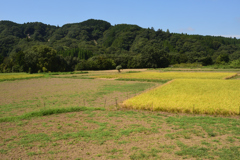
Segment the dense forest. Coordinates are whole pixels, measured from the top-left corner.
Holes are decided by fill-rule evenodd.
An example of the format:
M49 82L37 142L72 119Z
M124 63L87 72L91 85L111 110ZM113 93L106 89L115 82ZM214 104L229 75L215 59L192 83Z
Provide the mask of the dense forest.
M160 68L175 64L186 63L198 63L202 65L223 64L227 64L236 67L240 67L240 39L209 36L179 34L152 28L145 29L135 25L121 24L113 26L106 21L91 19L80 23L66 24L61 27L49 25L38 22L19 24L9 21L0 21L0 72L27 72L31 73L44 72L83 70L113 69L120 65L124 68Z

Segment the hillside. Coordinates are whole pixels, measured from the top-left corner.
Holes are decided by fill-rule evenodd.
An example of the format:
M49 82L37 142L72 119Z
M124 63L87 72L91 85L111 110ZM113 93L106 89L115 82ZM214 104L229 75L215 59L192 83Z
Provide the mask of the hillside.
M240 39L208 36L194 35L171 33L167 30L166 32L159 29L156 31L152 28L145 29L135 25L121 24L113 26L107 21L90 19L86 21L78 23L66 24L61 27L44 24L40 22L35 22L19 24L9 21L0 21L0 57L1 71L6 72L13 71L12 67L18 65L16 71L22 66L22 71L28 71L31 66L25 65L29 54L34 57L31 53L35 52L33 48L41 46L49 47L55 51L59 61L63 61L67 64L61 69L56 68L55 70L74 70L78 63L78 69L109 69L121 64L123 68L138 68L147 67L152 68L161 67L165 67L171 64L186 63L193 63L197 62L203 65L218 64L224 64L229 63L240 58ZM106 60L111 64L103 67L100 58ZM17 57L22 54L18 53L23 51L21 65ZM39 65L35 70L43 71L43 65Z

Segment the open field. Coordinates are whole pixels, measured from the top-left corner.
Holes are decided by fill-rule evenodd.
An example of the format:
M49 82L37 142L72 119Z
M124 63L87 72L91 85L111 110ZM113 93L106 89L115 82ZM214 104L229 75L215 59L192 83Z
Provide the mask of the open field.
M101 78L112 78L129 79L223 79L231 77L233 77L238 74L237 73L219 72L154 72L149 71L149 72L131 73L116 74L112 75L108 75L98 76Z
M92 110L88 110L77 112L57 114L12 122L6 122L0 123L1 128L0 133L1 137L0 142L0 151L1 159L96 159L189 159L240 159L240 132L239 128L240 120L236 118L207 117L187 115L189 116L146 111L116 110L112 108L107 108L103 110L96 111Z
M219 159L223 160L234 159L240 159L240 116L236 114L236 107L239 103L239 80L223 80L224 76L216 76L211 79L176 79L163 85L166 81L155 79L157 83L151 82L125 81L119 81L104 79L83 79L93 76L108 75L115 74L114 72L94 71L85 74L63 75L51 75L44 78L0 82L0 159L78 159L130 159L134 160L143 159L170 159L174 160L185 159ZM215 116L197 114L197 107L205 104L198 101L194 106L194 112L193 114L190 106L190 114L184 113L170 113L157 110L135 110L121 107L120 102L127 102L138 97L138 101L144 103L149 93L153 92L155 89L156 93L150 97L158 102L158 95L165 93L169 95L174 94L179 103L184 103L184 98L186 104L193 102L185 99L196 97L196 99L208 100L215 103L217 107L219 101L230 106L232 115L224 116L215 115ZM131 70L119 75L145 74L150 71L144 71L137 73L130 73L138 71ZM181 97L184 91L189 93L192 97ZM164 87L166 92L159 92ZM174 97L170 100L174 103Z
M240 81L236 80L227 80L193 79L176 79L168 84L164 85L132 98L127 100L123 104L124 106L136 109L141 109L158 110L172 112L198 113L203 114L221 114L225 115L238 114L240 113L240 96L239 91L240 85Z

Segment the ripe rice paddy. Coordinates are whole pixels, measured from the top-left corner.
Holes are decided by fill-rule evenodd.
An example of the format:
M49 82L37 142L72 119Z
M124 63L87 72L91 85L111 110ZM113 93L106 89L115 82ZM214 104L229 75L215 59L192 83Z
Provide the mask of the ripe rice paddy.
M143 109L156 110L172 112L198 113L203 114L215 114L230 115L239 114L240 98L239 90L240 86L240 81L234 80L222 80L200 79L176 79L168 84L164 85L127 100L123 104L126 108Z
M35 74L19 73L8 73L4 74L0 74L0 81L4 81L8 80L6 81L11 80L22 79L37 78L42 77L45 75L43 74Z
M101 78L112 78L129 79L225 79L236 76L237 75L236 73L224 72L140 72L138 73L126 73L120 74L108 75L98 76Z

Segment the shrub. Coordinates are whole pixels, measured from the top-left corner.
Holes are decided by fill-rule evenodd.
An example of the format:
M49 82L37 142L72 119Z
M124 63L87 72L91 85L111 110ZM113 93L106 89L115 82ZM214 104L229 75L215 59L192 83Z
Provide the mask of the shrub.
M115 68L119 71L117 72L122 72L119 70L123 68L121 67L123 66L119 65Z
M240 59L236 60L235 60L231 62L229 66L232 68L240 68Z

